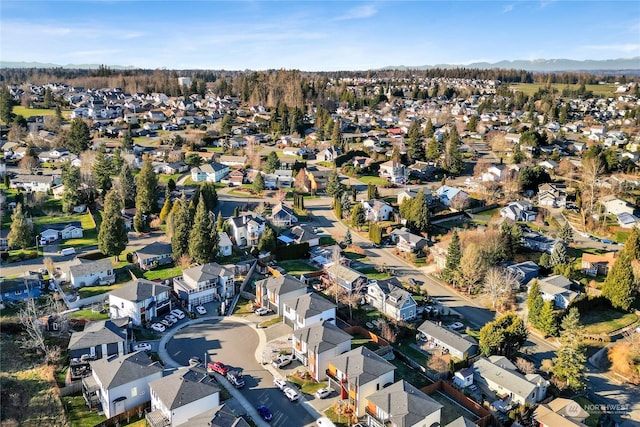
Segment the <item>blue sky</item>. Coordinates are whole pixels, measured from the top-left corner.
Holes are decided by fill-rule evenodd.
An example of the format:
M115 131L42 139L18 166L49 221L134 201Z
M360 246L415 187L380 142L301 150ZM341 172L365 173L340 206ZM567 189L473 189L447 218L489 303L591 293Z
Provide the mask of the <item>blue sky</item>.
M241 0L229 1L207 0L123 1L119 0L75 1L22 1L1 0L0 5L0 59L7 61L49 62L59 64L89 64L130 65L147 68L192 69L255 69L282 68L308 70L336 70L369 69L392 65L466 64L479 61L496 62L501 60L562 58L579 60L626 58L640 56L640 2L634 1L428 1L311 1Z

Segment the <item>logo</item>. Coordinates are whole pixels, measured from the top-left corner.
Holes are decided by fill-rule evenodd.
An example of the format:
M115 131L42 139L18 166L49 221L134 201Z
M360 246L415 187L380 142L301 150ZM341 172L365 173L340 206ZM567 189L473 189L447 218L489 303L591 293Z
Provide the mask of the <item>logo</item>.
M566 415L570 417L575 417L579 416L582 410L581 406L576 402L570 402L565 408Z

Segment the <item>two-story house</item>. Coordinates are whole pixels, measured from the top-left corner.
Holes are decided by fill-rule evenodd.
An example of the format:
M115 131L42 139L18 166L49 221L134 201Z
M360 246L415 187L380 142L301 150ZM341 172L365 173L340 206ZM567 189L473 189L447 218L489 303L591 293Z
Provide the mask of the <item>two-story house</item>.
M149 382L163 377L163 369L159 363L153 361L143 350L121 356L114 356L90 362L92 376L83 378L83 393L87 402L103 411L107 419L150 401Z
M109 313L111 318L130 317L133 324L137 326L143 325L150 321L156 317L169 312L171 308L171 302L169 296L170 287L144 279L136 279L109 293Z
M541 294L544 301L552 301L555 306L562 309L568 308L569 304L581 294L570 289L573 283L571 280L561 275L555 275L547 277L538 280ZM529 285L529 290L532 288Z
M367 419L367 425L371 427L411 427L440 425L443 405L404 380L401 380L372 394L367 399L366 413Z
M151 404L151 410L145 415L149 425L171 427L195 425L189 422L196 416L216 408L220 405L220 389L215 380L207 375L188 369L180 369L162 378L157 379L149 383Z
M326 372L330 382L340 390L340 397L357 417L364 416L368 397L394 381L395 366L364 346L360 346L336 357L330 361Z
M530 202L520 200L522 201L511 202L505 207L500 210L500 215L505 218L509 219L513 221L535 221L537 214Z
M401 183L405 182L408 176L408 172L406 167L402 163L392 160L388 161L380 164L379 173L380 177L388 179L391 183Z
M229 236L226 232L222 231L218 233L219 240L218 243L218 255L224 257L232 255L233 245Z
M549 382L537 374L531 374L523 375L517 372L516 367L508 360L503 356L492 356L487 359L483 357L476 360L471 367L474 369L474 381L484 384L498 396L507 403L514 402L522 405L527 404L534 404L541 401L546 397L547 389Z
M270 308L280 315L283 315L284 305L285 301L291 300L304 295L307 293L307 286L299 280L288 274L285 275L263 279L256 282L256 302L262 307Z
M306 293L306 294L290 299L284 301L282 314L284 323L292 326L294 330L299 329L317 323L327 322L335 324L336 314L336 305L330 301L316 293Z
M43 288L39 276L36 274L31 274L13 278L0 278L0 300L5 301L20 301L33 298L38 298L41 294Z
M397 278L393 277L389 279L370 282L367 289L367 301L387 317L395 321L408 321L416 318L417 305L411 294L405 290L400 282Z
M594 277L598 275L607 275L609 270L614 264L619 252L607 252L603 254L592 254L584 252L581 259L581 267L584 274Z
M460 360L464 360L477 354L479 349L478 344L472 337L467 336L463 336L452 330L430 321L424 321L418 328L420 339L426 341L430 347L440 347L448 351L451 356Z
M286 227L290 227L294 224L298 222L298 218L295 215L292 209L287 206L282 202L280 202L273 207L271 215L266 219L269 219L274 226L283 228Z
M233 240L238 247L256 246L264 230L265 224L265 220L258 215L246 214L238 217L232 217L229 219L232 242Z
M322 278L322 280L327 286L331 286L337 282L338 286L342 287L347 293L351 293L365 286L368 278L358 271L339 263L331 262L333 263L325 265L325 274Z
M69 280L71 283L72 287L77 288L88 286L100 285L101 286L113 284L116 280L113 264L109 258L93 261L79 260L80 263L69 267Z
M531 280L538 277L539 271L539 266L535 262L531 261L525 261L520 263L512 264L505 268L516 277L520 284L525 285Z
M365 212L365 216L366 220L375 222L384 221L388 221L393 213L393 208L387 203L381 200L362 200L361 203L363 207Z
M114 319L94 321L87 323L83 331L72 333L68 344L69 356L72 359L80 358L84 355L88 355L93 359L98 359L115 355L124 355L128 353L129 347L127 336L128 318L123 318L119 319Z
M142 248L137 250L135 253L139 267L144 270L151 270L159 266L168 264L173 262L172 254L172 248L171 243L167 242L156 241L156 242L151 243Z
M234 294L234 284L235 270L233 266L228 267L220 265L216 263L208 263L183 270L182 275L173 279L173 289L177 293L179 298L187 303L190 308L216 300L231 298Z
M422 236L411 233L408 228L394 229L390 234L391 242L395 244L397 249L403 252L412 253L418 252L428 246L428 241L424 238Z
M583 422L591 415L581 407L576 401L563 398L556 398L546 404L539 404L534 411L533 416L539 427L585 427L588 425Z
M548 206L556 208L564 208L566 205L567 192L566 194L566 184L548 183L543 183L538 188L538 204L541 206Z
M229 166L220 163L215 162L211 163L206 163L200 166L197 166L191 169L191 179L195 182L220 182L229 174L230 170Z
M290 229L286 230L278 236L278 240L286 244L295 244L308 243L310 247L314 247L320 245L320 236L314 231L314 227L308 226L310 225L304 226L296 225Z
M456 206L466 206L470 201L471 197L464 191L458 188L445 185L439 187L436 191L436 196L440 202L445 206L449 207Z
M292 341L293 353L298 360L305 366L316 381L324 381L327 377L327 371L330 361L335 359L339 355L348 352L351 348L351 342L352 336L330 322L325 321L321 323L315 323L301 328L294 331L292 335Z

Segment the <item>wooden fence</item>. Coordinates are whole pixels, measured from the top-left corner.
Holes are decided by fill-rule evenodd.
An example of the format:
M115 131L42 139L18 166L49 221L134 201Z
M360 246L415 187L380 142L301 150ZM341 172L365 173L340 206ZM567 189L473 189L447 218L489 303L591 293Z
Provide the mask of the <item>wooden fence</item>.
M128 425L133 420L144 419L146 413L150 408L150 401L125 411L108 419L97 424L93 427L114 427L124 425Z
M485 408L481 405L465 395L447 382L442 380L420 389L426 394L440 392L451 397L453 401L462 406L469 411L479 417L479 419L474 421L479 427L487 427L491 426L498 427L502 424L492 415L490 411Z
M348 333L352 335L360 335L366 337L370 339L374 342L379 344L383 346L389 346L390 344L388 341L372 332L358 325L350 326L344 329Z
M61 397L73 395L81 392L83 388L83 384L81 380L79 381L75 381L66 386L62 387L59 388Z

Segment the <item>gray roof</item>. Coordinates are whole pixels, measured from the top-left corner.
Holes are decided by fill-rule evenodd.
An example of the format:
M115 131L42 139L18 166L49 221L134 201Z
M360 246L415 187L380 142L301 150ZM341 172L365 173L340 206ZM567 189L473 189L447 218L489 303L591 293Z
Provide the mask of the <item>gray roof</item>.
M136 251L136 256L142 260L162 255L172 254L172 250L171 243L158 241L150 244Z
M164 292L168 292L170 288L161 284L144 279L137 279L123 285L123 286L110 292L111 295L130 301L136 302L139 301L144 301L148 299L152 296L156 296Z
M568 289L573 282L569 279L561 275L554 275L543 278L537 280L540 282L541 287L545 284L551 285L557 287Z
M418 330L428 337L432 337L444 343L450 347L463 353L471 352L472 348L478 344L470 337L464 337L456 332L438 325L436 323L429 321L424 321L418 328Z
M264 219L258 216L254 216L253 214L245 214L247 215L243 215L236 217L231 217L230 219L236 228L242 228L245 224L251 222L249 221L254 221L258 225L264 223Z
M478 427L475 423L468 419L462 416L460 416L445 426L443 427Z
M390 277L392 278L377 281L376 285L380 288L387 298L385 300L387 304L397 307L402 307L405 301L411 298L411 293L402 288L402 285L399 280L395 277Z
M196 282L210 281L215 280L222 276L233 276L234 272L214 262L215 263L209 263L202 265L183 270L183 277L187 277L192 280Z
M297 340L304 342L306 342L308 350L320 354L332 349L344 342L352 340L352 336L335 325L328 322L324 322L321 324L319 323L301 328L293 332L293 333Z
M110 389L162 372L163 370L158 362L153 362L147 354L143 351L139 351L122 356L105 358L90 362L94 377L95 375L105 389Z
M300 289L305 289L308 287L299 280L288 274L283 275L285 276L274 277L270 277L266 279L261 280L256 283L256 286L261 286L266 285L267 290L273 292L278 295L284 295L288 293L293 292Z
M83 331L72 333L70 339L68 346L68 350L75 350L89 348L105 344L117 343L126 341L127 332L120 326L110 320L102 320L98 321L93 321L88 323Z
M495 384L502 386L505 390L509 390L513 393L526 398L535 390L536 384L529 381L523 376L515 372L492 363L489 359L482 357L474 362L473 367L477 375Z
M332 308L337 308L336 304L333 303L315 293L308 293L298 297L289 299L284 302L285 304L293 309L299 317L306 319L321 313Z
M389 415L388 421L397 426L412 426L417 425L428 416L442 409L443 405L439 403L406 381L401 380L389 386L370 395L367 399Z
M167 409L172 410L176 409L211 395L220 391L214 380L205 374L199 374L196 372L185 368L165 377L150 382L149 385Z
M381 376L395 370L395 366L364 346L361 346L338 356L332 361L332 365L338 370L346 375L350 381L358 384L363 385L376 380Z
M70 266L69 269L70 274L74 277L78 277L86 275L93 273L101 272L109 270L113 270L113 264L109 258L93 261L86 261L76 265Z

